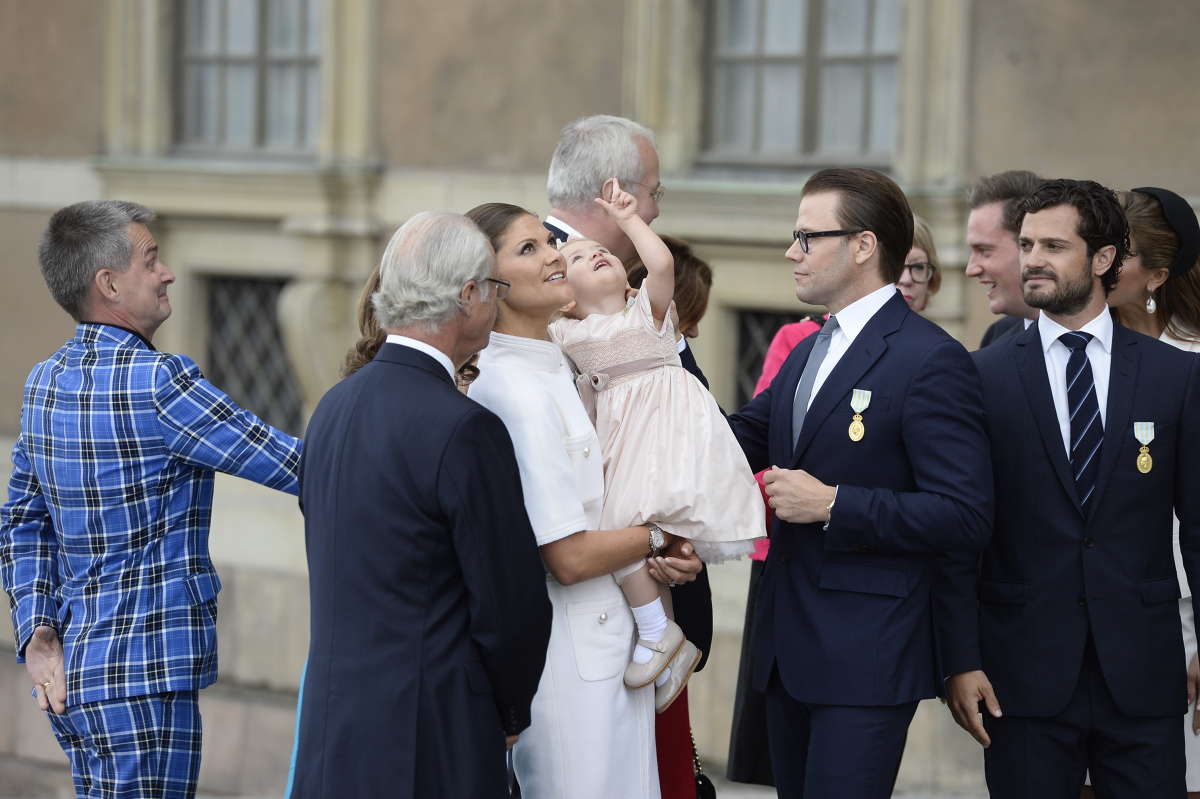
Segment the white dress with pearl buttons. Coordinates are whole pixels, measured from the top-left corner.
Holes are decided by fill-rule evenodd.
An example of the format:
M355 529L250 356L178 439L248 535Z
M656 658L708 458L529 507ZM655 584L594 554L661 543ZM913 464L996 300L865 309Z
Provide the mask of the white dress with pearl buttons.
M615 797L658 799L659 791L654 740L653 687L631 690L623 685L623 672L631 654L635 629L631 612L613 577L607 575L564 587L547 574L547 589L553 608L553 622L545 669L532 707L532 726L521 734L513 756L525 799L608 799ZM497 414L506 425L514 444L526 507L539 547L583 530L598 529L604 489L599 441L577 392L566 358L554 343L493 333L479 360L480 375L471 386L469 396Z

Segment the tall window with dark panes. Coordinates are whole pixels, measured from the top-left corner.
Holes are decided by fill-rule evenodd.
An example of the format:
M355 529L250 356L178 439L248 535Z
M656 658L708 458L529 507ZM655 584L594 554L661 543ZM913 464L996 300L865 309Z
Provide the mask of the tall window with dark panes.
M320 113L320 80L321 0L178 0L176 7L178 67L175 110L176 150L181 154L233 156L311 156L317 149Z
M903 0L710 0L708 19L708 63L704 141L701 163L753 167L793 167L848 164L888 167L896 150L898 103L898 60L903 20Z
M300 390L288 363L277 315L278 298L286 283L276 278L214 276L207 279L209 333L207 374L211 381L225 391L240 405L274 426L294 435L303 434L304 420Z

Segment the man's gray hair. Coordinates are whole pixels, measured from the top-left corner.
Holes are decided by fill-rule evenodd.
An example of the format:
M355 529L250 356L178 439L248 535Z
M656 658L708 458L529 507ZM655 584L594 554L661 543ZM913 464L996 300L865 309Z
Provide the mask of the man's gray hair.
M133 223L147 224L155 218L154 212L139 204L125 201L108 200L80 202L61 209L52 216L39 242L39 260L43 277L54 299L77 321L81 321L91 286L98 271L105 268L120 272L128 268L132 255L132 243L128 234L128 226Z
M400 227L389 241L381 260L379 290L371 296L380 329L390 329L422 325L433 333L461 309L460 293L464 284L473 280L481 283L481 295L486 298L490 284L483 282L493 268L494 252L487 238L474 222L462 215L444 212L422 212L413 216Z
M655 143L654 133L647 128L626 118L607 115L596 115L575 120L563 128L549 167L547 183L548 200L552 207L563 208L591 207L594 199L599 196L604 181L615 176L622 184L642 181L646 172L636 142L637 137L643 138L653 147Z

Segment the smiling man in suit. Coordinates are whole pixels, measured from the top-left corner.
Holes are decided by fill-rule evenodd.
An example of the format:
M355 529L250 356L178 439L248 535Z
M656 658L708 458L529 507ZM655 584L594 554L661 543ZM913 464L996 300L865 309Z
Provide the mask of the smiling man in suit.
M979 553L990 536L992 484L978 376L965 349L936 325L911 312L894 285L913 241L913 215L904 194L887 176L867 169L826 169L813 176L804 187L791 249L798 299L827 308L831 314L821 333L799 344L769 386L730 420L754 471L772 466L765 483L777 520L762 580L754 655L756 687L767 692L770 749L780 797L874 799L890 796L916 702L934 696L939 684L929 595L937 558L948 550Z
M983 383L997 497L994 535L981 560L949 556L934 596L949 704L956 720L984 746L987 781L992 797L1077 797L1087 768L1098 797L1184 797L1184 754L1178 719L1187 709L1187 681L1176 598L1180 595L1172 551L1172 510L1178 517L1184 564L1190 581L1200 579L1200 367L1194 355L1113 324L1105 299L1129 250L1128 225L1113 192L1091 181L1054 180L1022 201L1019 243L1024 300L1042 313L1033 327L974 354Z

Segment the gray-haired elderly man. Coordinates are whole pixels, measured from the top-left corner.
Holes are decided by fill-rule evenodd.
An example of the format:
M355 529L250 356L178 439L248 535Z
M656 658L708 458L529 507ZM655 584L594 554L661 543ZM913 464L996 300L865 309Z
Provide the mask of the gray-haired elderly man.
M631 120L611 115L596 115L575 120L563 128L549 167L547 190L551 209L544 224L560 244L573 236L598 241L628 265L636 259L636 251L628 238L595 201L597 197L611 198L612 188L607 183L614 181L637 197L638 214L650 225L659 215L659 203L664 191L659 178L659 163L653 131Z
M183 798L193 796L200 763L201 727L196 692L216 680L216 597L221 585L209 556L208 540L215 470L295 494L301 442L268 426L205 380L191 358L157 351L150 341L172 310L167 291L174 280L147 225L155 215L135 202L104 201L73 204L53 214L38 250L43 275L55 300L77 321L76 334L28 375L6 504L0 510L0 578L10 597L18 660L24 661L37 698L70 762L78 796Z
M512 441L499 418L455 389L454 370L485 346L508 284L496 277L492 246L472 221L460 215L421 213L398 229L382 257L379 291L372 297L379 323L389 334L374 360L332 388L319 403L308 428L301 472L301 503L305 516L311 599L310 651L302 697L291 797L507 797L505 749L530 722L530 706L544 667L551 618L544 571L526 512Z

